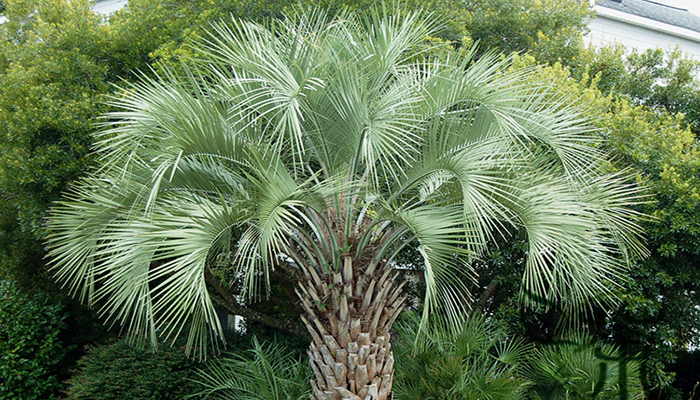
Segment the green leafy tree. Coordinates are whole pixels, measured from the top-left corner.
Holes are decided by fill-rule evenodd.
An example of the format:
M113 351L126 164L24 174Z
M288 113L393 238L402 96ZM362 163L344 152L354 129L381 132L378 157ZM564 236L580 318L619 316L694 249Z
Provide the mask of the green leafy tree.
M605 337L613 336L619 345L631 355L641 354L643 358L641 369L643 383L651 396L674 396L672 385L674 377L671 367L678 354L683 354L700 343L699 278L697 270L700 225L698 214L700 188L698 178L700 154L693 129L697 129L697 114L698 82L693 76L697 63L682 56L679 51L667 53L657 49L624 56L619 48L607 48L599 50L589 69L598 76L597 83L609 96L595 94L600 119L598 124L604 131L608 150L619 160L618 167L633 168L649 188L654 201L640 206L639 210L655 218L643 222L651 252L651 257L636 262L630 273L630 279L621 292L622 304L614 313L600 333Z
M586 0L468 0L463 3L468 13L466 18L465 27L473 42L478 42L483 51L494 50L508 54L512 52L529 53L542 63L560 62L568 65L576 59L583 48L582 42L591 15L590 2Z
M0 26L0 83L3 89L0 99L0 177L1 215L0 250L2 254L2 275L19 281L24 286L33 286L41 275L43 250L40 241L43 215L51 202L57 199L68 183L76 179L87 165L89 149L92 140L89 134L93 129L92 118L107 110L99 104L99 95L105 92L107 86L103 79L105 68L95 61L104 54L105 40L99 18L90 11L88 2L39 1L18 1L8 1L5 15L9 20Z
M59 361L60 367L51 367L55 376L43 378L47 383L39 388L51 387L54 393L44 392L45 399L57 394L64 385L56 384L69 376L67 369L82 355L85 344L100 340L105 331L101 324L95 324L95 316L59 291L45 269L44 222L45 212L65 188L92 164L89 152L94 139L91 135L98 117L109 109L104 103L105 98L115 88L110 85L135 76L127 67L148 71L148 65L156 59L148 55L164 43L179 38L174 28L160 35L151 28L175 19L177 7L154 8L155 0L134 0L107 24L93 12L89 1L39 0L9 0L4 15L9 20L0 26L0 83L4 89L0 92L0 278L15 282L22 290L34 293L56 307L63 305L63 321L68 327L57 332L68 351ZM138 32L137 36L126 34L130 31Z
M620 303L609 310L593 310L595 320L589 321L588 328L602 340L614 340L624 353L631 357L640 356L640 377L648 396L662 398L678 395L671 385L674 379L673 364L677 356L688 353L688 349L697 346L699 325L698 310L700 303L697 271L698 253L698 163L700 159L696 135L689 130L684 116L671 114L665 107L635 105L638 101L623 93L615 93L608 84L616 77L599 73L591 80L584 73L581 79L572 79L568 71L559 65L539 69L536 79L550 81L558 90L558 95L583 97L586 111L600 129L605 148L616 158L611 169L631 169L648 188L649 200L635 206L637 210L653 217L643 221L651 253L650 257L635 261L626 282L619 290ZM522 308L517 302L518 283L513 279L513 272L523 264L525 250L519 237L518 246L501 246L487 254L479 265L482 278L478 286L482 291L483 311L507 321L512 330L534 341L549 342L556 338L558 326L566 314L555 309ZM611 47L599 53L607 67L600 69L591 64L592 70L608 73L628 70L624 60ZM519 68L536 63L532 57L521 57L517 63Z
M167 43L181 41L187 24L195 18L188 14L189 20L175 18L179 12L187 8L183 3L169 8L154 0L135 0L130 2L128 8L120 11L106 25L101 17L93 12L89 1L37 0L9 0L4 14L9 20L0 26L0 82L3 88L0 98L0 181L1 211L0 251L2 255L2 275L15 280L26 286L32 286L43 273L43 245L37 239L43 238L43 218L49 206L69 184L82 174L91 163L89 153L93 140L91 134L98 117L109 109L104 103L107 95L113 90L111 84L135 77L136 71L147 71L156 58L150 54Z
M112 104L117 108L99 135L99 170L78 182L51 214L49 243L57 278L85 300L102 305L102 312L140 336L174 338L187 329L192 348L201 350L222 335L213 301L235 311L235 299L220 278L241 280L249 298L263 296L272 271L278 268L297 281L303 321L312 339L309 351L315 376L313 388L315 398L384 399L391 393L393 371L390 331L405 302L393 268L393 256L412 241L419 245L426 285L422 319L439 312L456 322L467 312L469 262L483 252L487 239L511 228L528 232L528 257L521 282L526 299L563 297L584 302L610 295L610 285L623 271L620 255L643 253L634 212L627 206L638 201L636 187L621 174L604 173L605 155L591 144L596 142L590 127L570 99L548 100L548 83L532 84L529 68L505 72L508 62L487 56L475 61L471 52L446 60L412 61L425 50L424 39L432 33L431 24L413 16L359 19L343 16L331 21L320 12L263 26L239 20L214 27L211 35L194 46L202 57L180 75L166 69L163 76L133 84Z
M25 287L42 286L44 271L42 238L44 215L49 206L71 182L83 173L91 162L89 152L96 118L108 110L104 104L105 96L111 91L110 84L135 75L129 69L146 70L152 59L147 55L173 36L172 30L161 36L142 31L147 24L160 25L153 18L168 18L151 6L152 0L136 0L109 25L104 24L101 17L93 12L88 1L39 0L9 0L4 14L9 20L0 26L0 83L3 89L0 99L0 204L0 248L1 260L0 275L17 281ZM124 32L138 32L138 40ZM147 13L151 19L142 18Z
M610 147L627 162L635 167L650 184L656 202L642 209L656 218L644 224L648 234L651 257L638 263L630 275L631 279L623 295L624 305L613 317L613 329L619 343L625 343L629 351L643 352L648 361L643 367L648 388L663 388L673 380L668 368L675 358L675 354L699 343L700 298L698 293L700 278L696 266L699 259L698 247L700 243L700 220L698 216L700 209L700 152L695 135L686 128L682 117L662 114L622 103L609 115Z
M681 113L686 117L684 121L695 133L700 132L700 84L696 77L700 67L700 63L684 54L678 48L672 51L665 51L661 49L651 49L641 53L636 51L626 54L624 47L617 45L583 51L578 58L573 69L574 76L580 76L582 71L591 76L599 76L598 88L604 92L612 92L629 97L634 104L642 105L661 114L667 112L672 114Z

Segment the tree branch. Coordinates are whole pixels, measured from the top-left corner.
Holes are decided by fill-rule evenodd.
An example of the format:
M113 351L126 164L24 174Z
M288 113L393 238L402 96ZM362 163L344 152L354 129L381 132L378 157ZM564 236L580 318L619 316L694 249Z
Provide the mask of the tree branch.
M299 304L298 297L295 292L294 289L298 282L296 279L292 279L291 277L286 275L279 269L275 269L272 274L280 279L276 282L280 289L283 291L289 302L290 303L285 304L285 307L292 310L299 315L303 314L304 310Z
M275 329L301 336L307 337L308 333L302 326L291 321L284 321L259 312L240 304L227 288L222 285L211 273L208 269L205 272L205 280L208 286L212 289L214 293L209 293L213 300L223 307L230 313L235 315L239 315L245 318L258 322Z
M491 296L497 289L499 284L499 277L495 277L489 284L485 290L481 295L478 301L474 307L474 313L479 313L483 312L484 307L485 307L488 300Z

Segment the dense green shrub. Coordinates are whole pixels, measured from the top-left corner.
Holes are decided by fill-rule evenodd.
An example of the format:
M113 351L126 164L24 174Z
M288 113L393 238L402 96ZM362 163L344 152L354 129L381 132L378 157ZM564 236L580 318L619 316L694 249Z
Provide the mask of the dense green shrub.
M124 338L105 345L91 347L79 363L80 369L69 383L68 399L73 400L158 400L181 399L194 392L194 384L189 380L193 375L196 363L186 357L184 350L178 347L160 346L156 352L132 346Z
M61 362L67 351L59 339L59 335L65 326L64 321L65 315L61 304L49 304L44 296L23 294L15 285L5 281L0 281L0 399L25 400L40 399L44 400L56 398L52 395L60 388L59 371L61 367Z
M617 161L614 168L631 168L646 185L649 197L637 207L639 211L654 217L642 222L652 256L642 260L635 260L628 273L630 278L617 293L622 302L612 311L592 307L593 317L587 323L602 341L612 340L628 356L639 357L641 379L649 398L668 399L674 375L670 368L677 356L700 344L698 333L700 316L700 269L696 268L700 255L700 146L696 135L686 127L687 119L680 115L675 115L660 106L650 109L645 105L635 105L640 101L611 90L628 74L626 61L610 47L600 54L599 62L607 68L591 65L595 77L585 74L573 79L569 71L560 65L541 67L539 79L551 81L561 94L584 101L600 130L603 148L611 153ZM497 290L485 296L484 311L508 322L509 328L533 341L552 341L562 319L572 317L556 308L537 314L532 308L523 309L518 302L519 285L512 277L522 261L523 252L510 240L494 252L498 257L485 257L487 273L481 273L480 287L485 288L495 281ZM524 56L515 64L528 62L531 67L536 62L531 56ZM669 71L670 76L679 73Z

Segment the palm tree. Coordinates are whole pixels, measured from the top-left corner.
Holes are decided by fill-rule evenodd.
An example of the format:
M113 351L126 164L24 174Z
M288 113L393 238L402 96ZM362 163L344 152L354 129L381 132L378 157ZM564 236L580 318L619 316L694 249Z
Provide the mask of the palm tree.
M624 266L619 255L643 252L631 205L640 199L624 175L604 173L605 155L596 147L597 139L572 99L557 95L546 83L532 84L532 69L513 69L494 55L474 59L472 50L441 60L427 58L425 39L435 32L435 22L416 15L359 19L344 14L332 20L318 11L265 26L240 20L213 26L211 34L193 46L197 59L131 86L112 103L119 110L109 114L96 146L100 167L75 185L50 214L48 242L56 276L76 295L101 308L104 314L139 336L174 338L188 329L190 347L201 350L222 336L213 301L233 309L247 300L232 296L219 278L229 275L244 283L248 300L266 296L272 272L281 270L296 281L303 322L312 338L309 352L315 377L312 388L317 399L385 399L390 396L394 365L390 329L406 302L393 260L408 246L419 249L426 287L421 320L437 312L456 322L468 312L470 265L491 239L515 231L528 235L529 251L523 278L524 299L559 297L583 301L604 298Z

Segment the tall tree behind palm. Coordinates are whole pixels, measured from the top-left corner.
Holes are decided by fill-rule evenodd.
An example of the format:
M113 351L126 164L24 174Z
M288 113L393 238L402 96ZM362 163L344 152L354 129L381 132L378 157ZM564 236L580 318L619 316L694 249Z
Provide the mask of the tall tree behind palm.
M309 352L316 379L312 386L317 399L385 399L390 395L393 372L390 330L405 301L392 261L410 242L418 246L426 282L423 319L437 311L456 321L468 312L469 261L477 257L491 237L520 229L529 237L529 256L523 277L523 292L543 298L563 297L578 301L603 298L622 269L619 255L643 251L629 205L639 199L624 177L601 172L604 156L596 149L594 136L570 99L552 100L551 87L522 84L530 71L505 72L508 63L489 56L474 61L470 53L447 60L423 60L424 40L434 32L434 23L412 16L355 19L344 15L331 22L323 13L311 13L266 27L238 20L217 26L195 47L201 58L179 72L131 86L114 104L122 110L109 115L98 149L102 167L75 185L52 213L50 246L57 277L85 300L101 305L104 313L139 335L175 337L187 328L193 349L202 349L222 332L212 303L234 301L215 277L228 270L245 283L249 298L265 296L271 270L281 268L298 281L298 295L304 311L302 318L312 338Z

